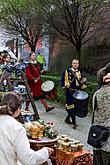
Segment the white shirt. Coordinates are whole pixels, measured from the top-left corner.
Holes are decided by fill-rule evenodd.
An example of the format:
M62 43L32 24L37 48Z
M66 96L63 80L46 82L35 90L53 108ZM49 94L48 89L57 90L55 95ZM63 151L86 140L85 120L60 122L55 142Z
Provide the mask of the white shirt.
M17 161L19 160L23 165L38 165L48 160L49 156L47 148L45 148L45 147L40 150L36 151L32 151L34 150L30 149L30 145L28 139L26 135L26 132L22 125L22 124L17 121L12 117L7 115L1 115L0 118L0 165L17 165Z

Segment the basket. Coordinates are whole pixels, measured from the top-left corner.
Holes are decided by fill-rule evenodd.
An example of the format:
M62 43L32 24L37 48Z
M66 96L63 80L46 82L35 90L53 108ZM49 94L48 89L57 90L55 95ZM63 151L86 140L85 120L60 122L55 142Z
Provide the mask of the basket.
M80 151L76 152L65 152L61 150L56 148L55 155L56 156L51 156L52 162L54 162L55 165L92 165L93 163L93 159L91 153L85 150Z
M44 147L49 147L54 149L54 146L57 142L58 138L52 139L50 139L46 137L42 137L41 140L42 141L37 141L33 139L29 139L30 144L31 148L32 149L36 151Z
M56 162L55 163L55 165L72 165L74 157L73 156L73 155L67 153L59 149L56 149L55 152L55 156L51 156L52 161Z

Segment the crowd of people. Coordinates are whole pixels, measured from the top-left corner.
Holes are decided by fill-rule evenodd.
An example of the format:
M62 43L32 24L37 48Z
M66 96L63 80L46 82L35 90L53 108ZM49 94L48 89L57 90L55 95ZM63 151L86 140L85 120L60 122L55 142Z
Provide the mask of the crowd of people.
M3 142L0 146L0 158L1 164L10 165L8 164L15 165L19 159L21 163L33 165L36 164L40 164L48 160L50 154L52 154L53 150L49 148L44 148L36 152L30 149L29 143L27 138L26 133L22 125L14 119L20 114L21 99L19 95L13 92L10 92L2 98L0 108L0 140ZM61 77L61 87L65 90L66 100L65 108L67 112L67 115L64 121L68 124L72 124L75 130L78 126L76 119L77 110L75 104L75 100L73 94L77 91L83 91L87 87L86 83L86 79L81 73L78 69L79 67L79 59L73 59L70 67L64 70ZM99 70L97 74L97 78L98 88L93 97L93 105L93 107L95 103L95 115L94 122L96 125L100 125L110 129L110 62L105 67ZM36 60L36 55L34 52L30 52L28 60L29 58L28 64L24 70L26 75L30 90L34 100L40 100L45 108L46 112L52 111L56 107L49 106L44 96L41 88L42 82L41 76L43 67L46 63L43 57L39 57L39 54ZM101 148L97 149L98 148L93 148L93 165L110 165L110 135L107 140ZM7 54L1 57L0 58L0 65L6 65L11 63L9 54ZM30 101L26 99L26 105L25 110L29 112L29 107ZM18 142L21 138L20 143ZM96 103L94 100L97 100Z

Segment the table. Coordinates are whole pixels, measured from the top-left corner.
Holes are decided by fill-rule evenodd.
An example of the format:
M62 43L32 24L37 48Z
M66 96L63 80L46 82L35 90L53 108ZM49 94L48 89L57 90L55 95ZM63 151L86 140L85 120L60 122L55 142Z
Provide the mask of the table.
M49 147L54 149L55 142L56 144L58 139L59 138L51 139L47 138L49 137L43 137L40 139L33 140L35 139L29 139L30 145L33 150L37 151L37 150L42 148L45 147Z
M65 152L60 149L54 147L57 142L58 138L54 139L51 139L44 137L40 139L42 140L41 141L37 140L29 139L30 144L31 148L32 149L36 151L37 150L42 148L43 147L49 147L53 148L55 152L54 155L51 156L51 158L53 165L63 165L61 164L66 165L92 165L93 161L92 163L92 156L90 152L86 150L83 149L83 150L75 152ZM41 164L43 165L47 165L46 161L45 163Z
M77 152L65 152L60 149L57 149L56 147L55 156L51 156L52 159L56 160L56 161L55 165L91 165L93 164L92 157L91 153L90 152L86 150L82 150Z
M31 150L32 148L35 152L36 151L44 147L49 147L54 149L54 146L57 142L58 138L52 139L50 139L46 137L42 137L39 141L39 139L33 140L35 139L29 139ZM48 165L48 163L46 162L41 165ZM53 162L52 163L54 164L56 163L53 163L54 161L53 159Z

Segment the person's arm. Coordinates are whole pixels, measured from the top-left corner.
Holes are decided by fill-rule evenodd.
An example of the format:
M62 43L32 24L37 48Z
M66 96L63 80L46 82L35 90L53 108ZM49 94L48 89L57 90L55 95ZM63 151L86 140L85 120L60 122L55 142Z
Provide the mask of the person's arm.
M45 162L49 158L49 154L52 154L48 152L51 152L51 148L49 151L47 147L40 149L42 150L35 151L31 149L30 150L30 145L28 139L26 135L25 129L22 127L21 127L18 132L14 143L14 149L20 162L26 165L38 165Z
M32 75L29 65L26 69L26 73L25 71L27 79L34 82L35 81L35 77Z

